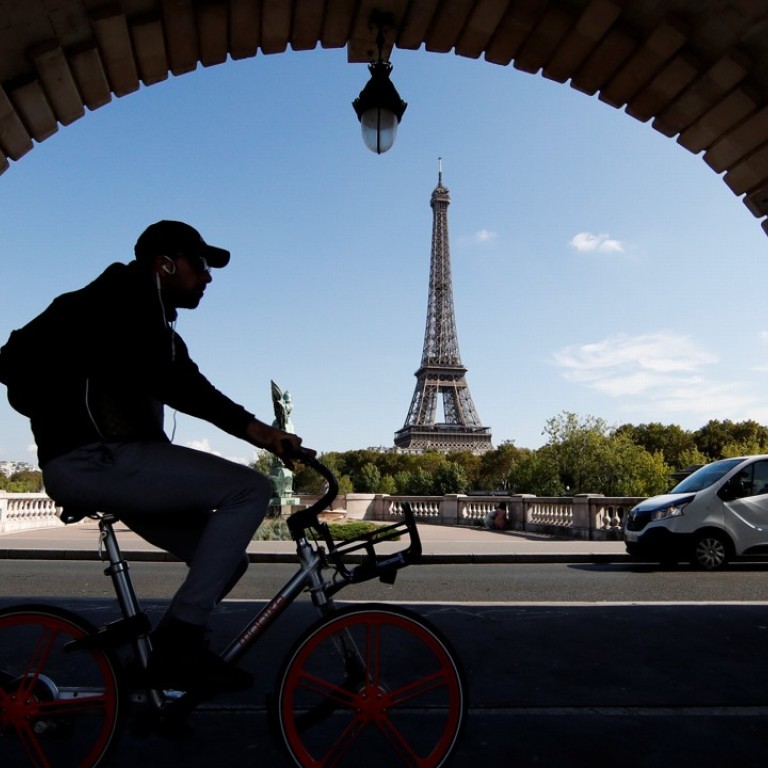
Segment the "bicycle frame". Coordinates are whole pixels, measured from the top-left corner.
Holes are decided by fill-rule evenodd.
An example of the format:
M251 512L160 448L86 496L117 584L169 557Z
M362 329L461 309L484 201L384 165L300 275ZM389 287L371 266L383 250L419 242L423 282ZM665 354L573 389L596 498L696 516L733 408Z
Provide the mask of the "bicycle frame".
M339 545L333 541L328 526L317 517L337 495L338 488L334 475L314 458L304 460L326 479L329 490L314 504L289 516L288 525L296 546L300 569L248 623L229 644L220 656L227 662L236 662L261 638L283 613L305 590L309 591L313 603L323 617L335 609L332 596L344 586L378 577L386 583L393 583L397 570L416 561L421 555L421 544L414 517L409 505L404 505L404 520L381 528L375 532ZM127 640L132 641L142 668L146 668L151 650L148 621L141 610L130 575L128 562L122 557L113 526L116 516L104 514L99 517L100 549L109 561L105 574L111 577L122 617L100 629L95 636L71 643L68 651L96 644L116 645ZM192 709L199 701L196 695L187 693L169 702L167 694L159 690L148 690L149 701L153 709L160 710L169 703L180 709ZM397 537L402 533L408 533L409 543L406 548L388 556L376 555L374 544ZM365 550L361 562L350 570L347 566L348 556L360 550ZM323 543L311 542L307 534L313 530ZM329 582L324 579L323 570L333 570L333 579Z

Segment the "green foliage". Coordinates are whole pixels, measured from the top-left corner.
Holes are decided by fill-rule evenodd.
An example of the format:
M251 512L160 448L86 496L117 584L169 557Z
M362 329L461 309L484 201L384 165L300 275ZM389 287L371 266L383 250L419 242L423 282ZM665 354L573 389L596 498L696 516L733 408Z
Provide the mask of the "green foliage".
M433 495L433 477L425 468L419 467L413 472L406 472L399 476L399 482L398 493L404 495Z
M41 471L31 470L15 473L9 476L0 473L0 489L10 493L41 493L45 490Z
M674 469L683 469L693 464L706 463L706 458L702 461L691 460L694 455L701 456L697 451L696 443L693 434L676 425L665 425L657 423L635 425L625 424L617 428L614 434L618 436L624 436L650 453L661 453L666 463Z
M678 468L682 469L686 469L690 467L703 465L709 463L710 460L696 448L680 453L679 465Z
M348 541L379 530L381 526L377 523L366 521L350 521L352 522L333 523L329 524L329 531L334 541ZM252 539L259 541L290 541L291 537L285 517L267 519L260 526Z
M329 532L334 541L348 541L375 532L381 527L375 523L363 521L351 521L353 522L334 523L329 524Z
M553 451L545 446L537 451L522 450L507 476L506 489L509 494L533 494L539 496L557 496L564 495L565 489L560 477L557 459Z
M464 451L445 454L435 451L420 454L379 451L371 449L327 453L319 457L339 477L340 495L355 492L424 496L481 491L505 491L510 494L527 493L542 496L556 496L589 493L622 496L648 496L666 492L674 483L671 476L674 471L728 457L768 452L768 428L753 421L737 422L712 420L696 431L687 431L676 425L653 423L612 427L600 418L563 412L547 421L543 431L548 443L535 450L516 447L513 442L506 442L480 456ZM294 487L299 493L323 493L323 481L315 472L299 466L294 476ZM269 454L257 456L257 468L268 467Z
M659 451L651 453L627 439L620 436L610 437L612 451L610 468L611 474L600 492L612 496L649 496L664 493L671 487L671 467L665 462L663 454Z
M377 466L371 462L365 462L353 477L353 485L358 492L365 493L374 493L378 492L381 481L381 473Z
M732 456L768 453L768 429L752 420L735 423L729 420L720 421L710 420L707 424L693 433L696 448L711 461Z
M559 477L568 495L583 493L601 493L611 496L653 495L669 488L672 469L666 463L660 450L652 453L631 440L626 432L612 431L603 420L588 416L580 420L575 414L565 413L560 416L549 420L545 432L551 437L547 447L558 470Z
M518 463L525 454L527 450L516 448L513 442L504 442L497 449L486 452L480 459L477 481L474 485L475 489L496 490L506 490L509 479Z
M392 475L387 474L382 477L378 492L382 494L395 495L397 487L395 479Z
M248 465L265 475L269 475L274 457L269 451L262 449L257 451L255 460Z
M469 488L469 482L466 471L455 461L450 461L439 466L435 472L433 483L433 494L438 495L464 493Z
M290 533L285 518L281 517L276 517L263 520L253 537L253 540L264 541L285 541L291 539Z

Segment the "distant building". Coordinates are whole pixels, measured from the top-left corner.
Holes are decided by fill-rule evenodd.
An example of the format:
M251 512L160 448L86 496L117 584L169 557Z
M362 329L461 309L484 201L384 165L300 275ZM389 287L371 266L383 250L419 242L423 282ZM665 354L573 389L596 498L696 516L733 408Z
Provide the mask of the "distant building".
M39 471L39 467L28 462L10 461L2 461L0 464L0 473L6 476L10 476L21 472L30 471Z

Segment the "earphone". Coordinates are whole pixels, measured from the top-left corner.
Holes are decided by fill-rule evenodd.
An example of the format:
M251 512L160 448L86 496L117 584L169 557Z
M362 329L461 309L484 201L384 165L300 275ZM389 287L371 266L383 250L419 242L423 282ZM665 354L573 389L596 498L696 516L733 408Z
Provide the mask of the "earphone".
M162 256L168 263L162 265L160 268L164 273L170 275L174 275L176 271L176 264L171 258L167 256Z
M171 335L171 359L175 361L175 318L169 323L166 316L166 311L163 296L160 271L169 276L175 275L177 269L176 264L172 258L166 255L162 255L161 258L165 259L167 263L160 265L159 270L155 272L155 279L160 307L162 313L163 323L166 328L170 329Z

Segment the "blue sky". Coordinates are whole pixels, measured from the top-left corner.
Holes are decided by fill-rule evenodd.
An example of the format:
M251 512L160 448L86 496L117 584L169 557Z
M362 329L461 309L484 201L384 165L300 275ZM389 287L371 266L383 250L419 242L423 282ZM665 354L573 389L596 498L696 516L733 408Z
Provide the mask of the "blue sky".
M712 418L768 422L768 320L764 316L768 242L757 220L704 163L649 126L564 85L478 60L394 49L393 80L408 106L393 150L380 157L365 150L351 103L368 79L366 66L347 64L344 50L320 50L264 56L197 71L136 92L86 116L36 147L0 177L0 214L4 261L0 335L4 339L62 292L80 287L113 261L130 261L134 241L147 224L162 218L177 218L196 225L208 241L233 251L231 266L218 272L198 311L182 313L178 326L200 367L219 388L271 422L270 378L294 395L293 423L308 445L323 451L391 445L407 413L421 356L426 312L432 214L429 204L440 155L452 202L448 214L459 344L475 406L497 445L506 439L531 449L543 444L545 421L563 411L600 417L614 425L657 421L695 430ZM174 441L247 461L254 455L250 446L180 413ZM0 409L0 460L35 460L29 428L3 400Z

